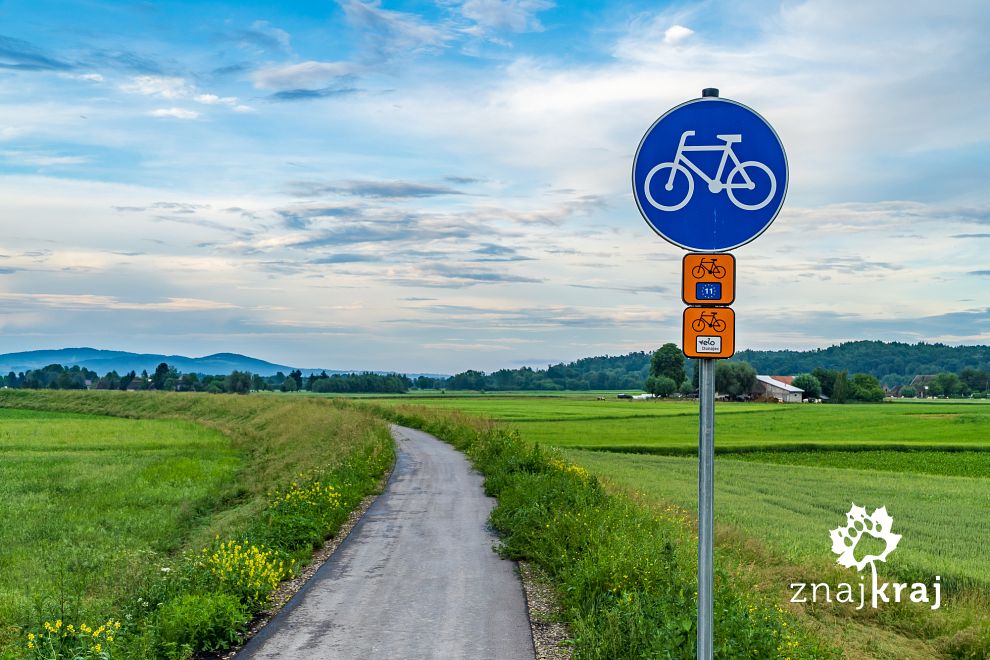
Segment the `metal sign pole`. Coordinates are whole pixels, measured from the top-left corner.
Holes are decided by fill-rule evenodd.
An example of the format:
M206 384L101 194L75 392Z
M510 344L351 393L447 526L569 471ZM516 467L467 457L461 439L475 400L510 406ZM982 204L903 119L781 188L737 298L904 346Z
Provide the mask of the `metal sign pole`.
M715 390L714 383L715 359L699 359L699 392L700 415L699 420L699 475L698 544L698 603L697 658L701 660L710 660L713 656L713 514L714 480L713 470L714 454L714 404Z

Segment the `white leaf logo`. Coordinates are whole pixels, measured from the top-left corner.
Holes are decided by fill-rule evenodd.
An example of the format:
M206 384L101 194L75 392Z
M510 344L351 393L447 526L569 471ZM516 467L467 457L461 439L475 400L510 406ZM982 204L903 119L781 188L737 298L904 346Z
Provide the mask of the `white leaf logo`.
M876 560L885 562L888 555L896 548L901 536L890 531L894 521L883 506L877 509L869 516L865 508L853 504L847 515L847 526L830 530L833 552L840 556L836 562L847 568L856 567L857 571L862 571L867 564L872 564L874 569ZM857 561L855 554L856 547L864 534L885 542L885 549L878 555L867 555Z

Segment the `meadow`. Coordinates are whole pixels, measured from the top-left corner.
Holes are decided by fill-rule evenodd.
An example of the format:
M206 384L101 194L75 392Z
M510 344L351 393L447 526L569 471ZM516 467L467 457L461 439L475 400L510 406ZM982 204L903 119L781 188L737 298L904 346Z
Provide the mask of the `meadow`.
M113 658L182 657L231 645L280 579L291 576L364 495L374 490L394 455L384 418L419 426L462 447L486 475L486 488L500 500L492 521L502 534L506 555L536 561L559 585L579 657L690 657L692 647L697 403L692 401L627 401L596 393L459 396L427 393L374 400L304 395L224 396L155 393L2 391L0 397L0 494L6 520L0 531L0 657L23 657L30 634L65 641L53 622L123 621ZM990 403L922 401L842 406L719 403L716 420L716 542L719 657L835 658L838 645L846 658L981 658L990 655L990 537ZM941 577L948 603L938 612L905 606L859 613L846 606L796 606L787 602L789 581L847 580L856 574L836 566L828 535L852 504L887 507L903 540L881 569L883 578L911 581ZM78 657L101 657L89 632L84 646Z
M826 638L840 641L847 658L986 657L990 649L990 525L990 403L967 401L909 401L844 406L723 403L716 405L716 556L750 588L786 605L790 581L856 580L856 574L836 565L828 530L845 525L845 514L853 503L873 509L885 505L902 540L885 564L879 564L882 579L929 582L939 575L949 603L937 612L895 608L879 613L817 607L800 609L802 625ZM599 477L610 489L652 511L680 511L687 522L693 519L697 504L697 401L634 401L568 397L520 398L489 395L465 397L442 396L408 402L418 407L462 412L498 420L519 431L524 440L560 448L565 459Z
M199 651L215 651L234 644L250 619L266 606L278 582L295 574L327 536L332 535L362 498L377 489L395 454L385 422L370 414L329 400L187 394L8 390L0 393L0 497L4 518L0 534L4 570L0 575L0 658L186 658Z
M187 422L119 419L76 414L0 409L0 500L3 504L4 523L0 530L0 629L32 619L36 604L58 618L72 620L72 608L80 619L91 620L108 612L136 577L147 573L147 566L165 566L168 556L180 546L198 514L214 506L226 485L232 482L241 460L221 433Z
M804 404L790 405L755 403L716 403L717 426L716 452L763 450L892 448L921 449L951 448L990 449L990 402L914 401L910 402L837 406ZM697 401L682 400L660 401L598 400L593 397L511 397L490 395L486 396L446 396L415 399L416 405L454 409L509 422L531 441L554 446L665 454L695 454L697 443Z

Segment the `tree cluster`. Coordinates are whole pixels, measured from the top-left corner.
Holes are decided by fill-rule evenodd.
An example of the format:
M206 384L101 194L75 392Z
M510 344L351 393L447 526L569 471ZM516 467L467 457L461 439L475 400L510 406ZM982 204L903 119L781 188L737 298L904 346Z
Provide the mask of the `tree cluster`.
M903 387L900 392L902 397L944 397L953 398L960 397L987 398L990 394L990 371L971 367L965 367L957 373L943 372L934 375L934 377L921 383L918 387L908 386Z
M39 369L16 373L12 371L3 379L3 386L13 388L36 389L87 389L87 382L95 382L98 376L95 372L76 366L68 368L55 364Z
M489 373L470 369L447 378L433 378L420 376L413 382L418 389L435 389L497 391L538 390L545 391L580 390L639 389L649 373L650 356L643 351L620 356L602 356L581 359L573 362L550 365L545 369L534 369L527 367L516 369L504 369Z
M990 346L950 346L939 343L926 343L910 344L898 342L866 341L852 341L826 348L806 351L759 351L749 350L739 351L733 359L751 363L763 374L792 374L811 373L816 368L824 367L832 370L872 375L889 388L910 384L914 377L920 374L954 373L961 376L964 369L986 372L990 370ZM986 391L986 382L977 388L973 382L969 389Z
M850 377L846 371L833 370L817 367L810 373L802 374L795 378L793 385L805 390L804 398L828 397L831 403L862 402L882 402L885 395L881 382L874 376L866 373L856 373ZM814 392L820 393L815 396Z

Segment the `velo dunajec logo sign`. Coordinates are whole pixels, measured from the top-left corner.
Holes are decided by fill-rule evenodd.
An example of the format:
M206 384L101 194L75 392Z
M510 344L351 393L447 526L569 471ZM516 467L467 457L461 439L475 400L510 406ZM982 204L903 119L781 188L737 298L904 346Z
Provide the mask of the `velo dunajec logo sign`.
M878 582L877 561L885 563L892 552L897 548L902 536L893 532L893 519L883 505L870 514L866 508L853 504L846 516L846 525L830 530L832 552L838 556L837 563L846 568L855 568L859 576L858 586L844 581L836 585L825 583L790 583L790 587L794 592L790 602L799 603L837 602L857 605L856 610L862 610L868 602L873 609L879 608L882 603L898 603L905 602L930 604L930 610L940 609L942 599L940 576L935 576L932 586L922 582L911 583ZM872 553L859 547L861 542L871 540ZM871 580L867 583L863 571L869 565Z
M748 107L727 99L708 97L686 102L672 109L659 118L645 135L636 152L632 176L637 205L650 227L668 241L682 248L699 252L726 251L747 243L759 236L773 221L783 204L788 182L787 160L781 141L769 123Z

